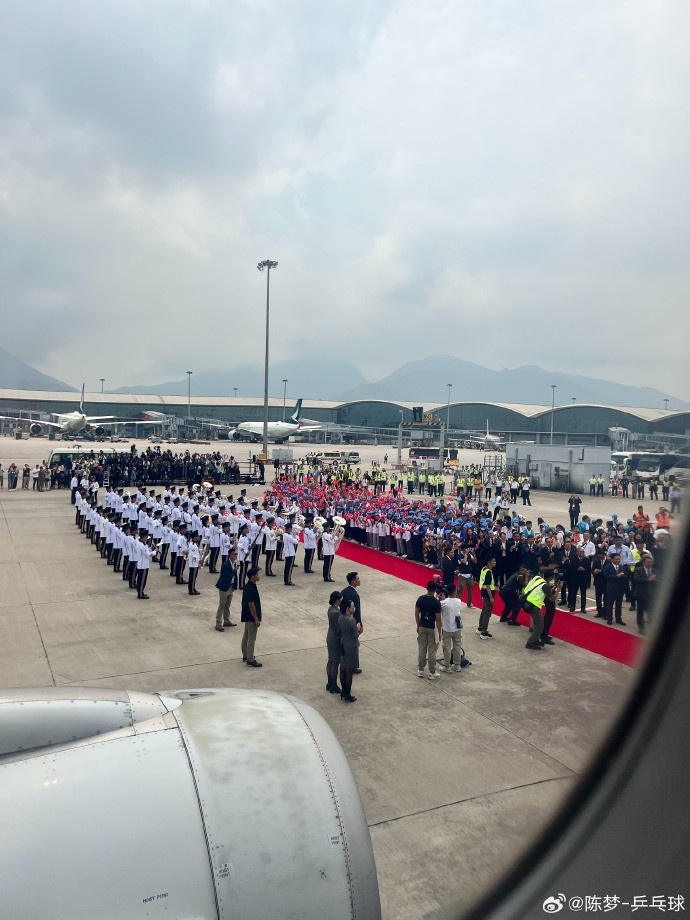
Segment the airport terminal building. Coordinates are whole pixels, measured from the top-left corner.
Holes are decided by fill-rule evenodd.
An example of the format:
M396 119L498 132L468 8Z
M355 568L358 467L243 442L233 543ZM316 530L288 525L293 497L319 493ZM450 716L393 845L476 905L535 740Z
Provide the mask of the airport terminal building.
M677 446L687 442L690 434L690 412L661 409L621 407L575 403L555 407L504 403L454 402L425 404L422 409L447 428L447 443L464 432L489 430L509 442L518 441L550 442L553 429L553 444L611 445L610 429L627 430L637 442L647 440ZM226 425L231 428L243 421L263 421L263 397L208 397L86 393L85 410L87 414L140 420L150 413L179 429L202 431L208 436L222 436L222 431L204 422ZM396 438L400 422L409 430L417 404L384 400L358 400L343 402L304 399L302 410L302 420L324 426L309 437L316 442L348 440L354 442L376 438L380 443ZM79 394L52 392L0 389L0 415L18 415L38 421L49 419L49 414L74 411L79 399ZM279 421L289 417L294 403L285 404L282 397L269 399L269 421ZM6 435L16 427L13 422L0 422Z

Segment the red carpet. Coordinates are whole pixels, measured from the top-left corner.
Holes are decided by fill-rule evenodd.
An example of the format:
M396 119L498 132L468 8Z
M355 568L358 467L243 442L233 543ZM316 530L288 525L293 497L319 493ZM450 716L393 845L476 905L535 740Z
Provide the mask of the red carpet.
M631 667L635 667L644 647L643 640L623 630L606 624L590 615L584 616L557 610L550 633L555 638ZM337 555L359 565L363 565L424 588L428 581L440 572L411 561L376 551L356 543L344 541L340 545ZM503 608L502 601L497 597L494 608L494 615L499 616ZM478 589L475 584L474 604L481 608L481 600ZM522 612L520 622L527 625L530 618Z

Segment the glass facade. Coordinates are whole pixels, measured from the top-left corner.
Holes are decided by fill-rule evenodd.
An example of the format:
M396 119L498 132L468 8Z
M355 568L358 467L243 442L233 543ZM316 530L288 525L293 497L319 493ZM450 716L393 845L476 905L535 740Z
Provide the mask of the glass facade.
M622 427L641 434L660 432L683 435L690 429L690 412L682 412L659 420L649 421L636 415L634 411L581 404L574 404L554 408L554 432L571 435L605 435L609 427ZM530 434L549 434L551 422L551 410L547 409L536 416L522 413L516 408L486 403L450 403L450 428L455 430L484 431L488 422L490 431L528 438ZM317 423L330 423L376 428L396 428L401 421L412 422L412 409L387 400L363 400L344 403L339 406L313 404L304 406L302 416ZM92 415L110 415L120 418L140 419L142 412L152 411L176 417L182 422L187 416L187 402L185 397L130 397L128 402L114 393L109 401L85 401L85 412ZM220 398L201 405L191 399L191 417L197 419L207 419L233 425L243 421L263 421L263 405L255 400L248 406L229 397L227 404ZM0 398L0 415L12 415L29 412L58 413L73 412L78 406L79 394L67 399ZM282 403L269 406L269 421L283 420ZM440 406L432 411L445 423L447 419L447 406ZM285 414L288 418L294 408L294 400L285 406Z

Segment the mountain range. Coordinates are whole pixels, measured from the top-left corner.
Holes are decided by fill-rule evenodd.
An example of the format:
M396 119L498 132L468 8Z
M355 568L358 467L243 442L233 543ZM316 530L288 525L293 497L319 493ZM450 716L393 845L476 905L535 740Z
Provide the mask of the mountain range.
M532 365L496 371L462 359L446 355L437 355L406 364L380 380L351 388L340 394L342 399L395 399L403 401L420 400L430 402L445 403L448 398L447 384L452 383L450 402L481 401L525 404L550 405L552 397L551 385L556 385L555 400L557 405L569 404L573 401L603 405L655 408L664 408L664 399L668 399L670 409L690 409L690 404L654 388L630 386L622 383L551 371Z
M444 405L448 398L447 384L451 383L450 402L481 401L550 406L554 384L556 406L574 402L641 408L664 408L664 401L669 400L669 409L690 410L690 403L654 388L630 386L622 383L546 370L537 366L524 366L496 371L454 356L437 355L405 364L380 380L368 382L353 362L343 359L318 356L277 362L270 367L270 396L281 398L284 390L282 380L286 380L287 402L291 404L298 397L339 401L376 399ZM264 386L263 368L259 365L245 365L226 371L195 372L191 379L192 396L233 396L236 388L238 398L262 396ZM44 374L0 348L0 388L74 392L75 387ZM182 380L118 388L109 392L136 394L187 395L188 380L186 376Z
M64 382L43 373L0 347L0 388L5 389L34 390L40 391L63 392L74 392L76 388Z

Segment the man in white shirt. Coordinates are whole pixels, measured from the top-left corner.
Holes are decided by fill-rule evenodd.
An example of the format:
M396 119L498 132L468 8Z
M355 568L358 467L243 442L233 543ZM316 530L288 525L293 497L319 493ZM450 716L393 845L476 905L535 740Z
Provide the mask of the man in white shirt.
M145 589L147 581L151 558L155 555L155 548L150 546L150 537L146 531L142 530L139 535L139 539L137 548L137 599L149 599L149 595L145 594Z
M311 520L303 530L304 540L304 570L305 574L313 574L313 560L317 545L316 537Z
M175 568L175 574L176 584L181 585L187 584L184 578L184 572L186 565L188 547L187 526L182 522L179 527L177 546L177 552Z
M292 525L289 521L285 526L285 530L282 538L284 558L284 582L285 586L296 586L292 581L292 571L294 566L297 548L299 541L292 533Z
M331 573L336 547L332 529L333 527L332 523L326 522L324 525L324 529L322 537L323 565L323 580L326 582L332 582L335 580L331 577Z
M196 588L196 581L198 573L200 560L200 551L199 547L200 541L200 534L194 532L190 538L187 553L187 557L189 569L188 582L188 591L189 595L198 595L201 593Z
M460 672L461 668L460 661L462 653L461 649L462 635L461 603L457 596L457 588L453 585L449 590L448 597L441 600L442 640L443 644L444 664L443 670L447 673L451 673L451 650L452 652L454 668L456 672Z

